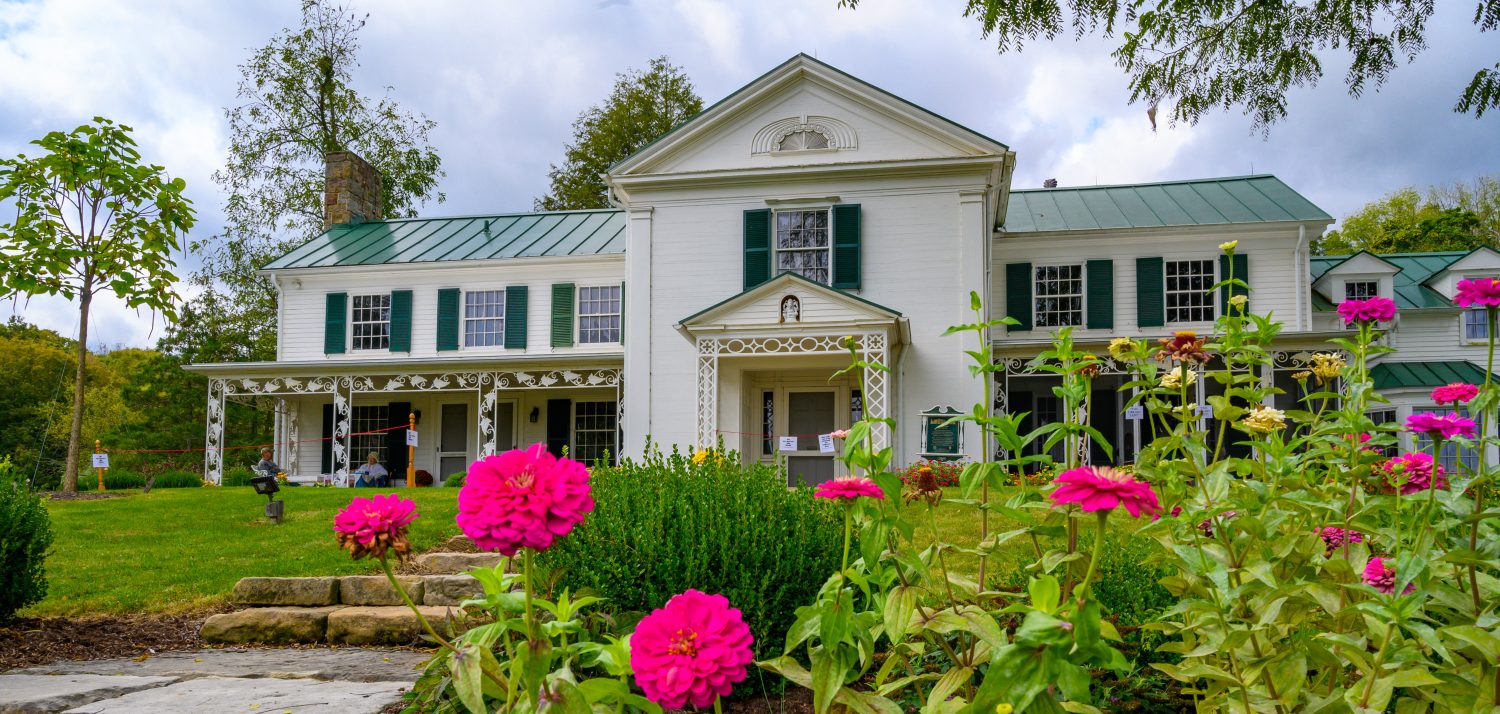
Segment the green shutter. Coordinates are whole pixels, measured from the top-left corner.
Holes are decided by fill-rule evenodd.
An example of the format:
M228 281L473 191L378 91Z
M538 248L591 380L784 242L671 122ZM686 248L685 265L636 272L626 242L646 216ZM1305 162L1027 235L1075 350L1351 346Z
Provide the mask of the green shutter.
M505 321L504 328L504 345L506 349L524 349L527 345L527 320L528 288L524 285L506 287Z
M1088 329L1113 329L1114 305L1113 307L1114 285L1113 261L1109 260L1088 260L1085 267L1087 306L1086 324Z
M551 346L556 347L571 347L573 343L573 333L576 289L574 283L557 283L552 285L551 310Z
M833 224L832 271L832 287L843 289L859 289L861 285L861 206L857 204L843 204L833 206L832 211Z
M1136 263L1137 326L1141 328L1152 327L1161 327L1165 325L1164 288L1164 260L1159 257L1137 258Z
M1233 277L1248 284L1248 255L1236 253L1233 256ZM1241 294L1248 296L1249 292L1246 287L1236 285L1221 287L1221 312L1228 313L1228 300L1232 295ZM1230 279L1230 255L1221 255L1219 259L1220 281Z
M411 348L412 301L413 293L409 290L397 290L391 292L391 304L389 351L394 352L402 352L409 353Z
M320 474L333 474L333 440L335 420L334 405L330 403L322 404L322 416L320 450Z
M347 322L347 294L340 292L326 294L325 329L325 354L342 354L346 352Z
M771 211L767 209L744 210L743 221L743 288L747 290L767 281L771 276Z
M1031 263L1011 263L1006 265L1006 304L1007 316L1016 320L1017 324L1007 328L1011 332L1032 330L1033 324L1033 269Z
M438 290L436 346L437 351L455 351L459 349L460 298L461 292L459 288L446 288Z

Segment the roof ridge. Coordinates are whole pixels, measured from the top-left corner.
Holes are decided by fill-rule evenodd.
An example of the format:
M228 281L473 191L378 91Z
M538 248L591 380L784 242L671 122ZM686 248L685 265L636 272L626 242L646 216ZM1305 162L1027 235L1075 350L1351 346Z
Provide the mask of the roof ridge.
M1013 188L1011 193L1029 193L1072 190L1076 191L1118 188L1135 188L1149 186L1212 183L1228 181L1244 181L1260 178L1273 178L1281 181L1275 174L1264 173L1233 176L1212 177L1127 183L1085 185L1029 188Z
M594 209L575 209L552 211L520 211L493 213L448 215L417 216L376 220L368 220L355 224L341 224L329 227L329 229L342 228L351 228L371 224L419 221L432 221L519 217L589 213L624 213L624 208L596 208Z

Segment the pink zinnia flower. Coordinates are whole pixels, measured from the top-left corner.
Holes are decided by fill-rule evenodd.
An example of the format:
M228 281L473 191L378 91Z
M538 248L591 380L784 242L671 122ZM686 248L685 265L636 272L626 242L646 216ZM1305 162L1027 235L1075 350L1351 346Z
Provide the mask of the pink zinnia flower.
M524 450L518 449L480 459L471 465L458 496L457 525L481 550L496 551L511 557L521 547L543 550L551 546L555 538L565 535L595 507L590 492L588 471L584 465L571 459L555 457L540 442Z
M1475 437L1476 425L1474 421L1455 413L1441 415L1424 412L1417 412L1409 416L1407 420L1407 430L1414 433L1420 433L1437 436L1443 439L1451 439L1459 435L1469 438Z
M384 556L389 549L395 550L398 556L404 558L409 552L409 544L406 538L407 527L419 515L415 510L415 503L395 494L375 495L371 498L357 497L336 515L334 531L340 546L348 551L355 560L368 556L379 558Z
M1363 573L1363 579L1366 584L1383 593L1390 594L1394 591L1396 575L1396 571L1386 564L1394 560L1393 558L1372 557L1367 563ZM1408 584L1402 594L1410 594L1415 589L1413 584Z
M1363 542L1363 534L1352 530L1348 530L1338 527L1329 526L1320 529L1318 533L1325 543L1326 547L1325 555L1330 556L1345 543L1358 543Z
M1392 488L1400 483L1400 494L1407 495L1427 490L1434 487L1443 488L1447 486L1444 474L1444 467L1440 464L1435 464L1432 456L1422 451L1402 454L1387 461L1381 467L1389 474Z
M1226 523L1231 519L1237 515L1237 511L1227 511L1217 516L1206 519L1199 523L1197 527L1207 537L1211 538L1215 535L1213 528L1216 523Z
M1476 305L1487 307L1500 306L1500 281L1493 278L1464 279L1458 282L1454 303L1462 307L1470 307Z
M855 476L833 479L819 484L814 495L818 498L852 500L862 497L868 497L880 500L886 498L883 490L869 478Z
M840 429L834 431L830 433L831 438L836 439L847 439L849 435L849 430Z
M631 663L637 683L649 699L668 709L680 709L689 703L699 711L713 705L715 699L730 694L734 684L746 678L748 665L755 659L752 650L753 638L738 609L732 608L724 595L711 595L690 589L670 599L663 608L655 610L640 621L631 639Z
M1397 311L1396 304L1391 299L1377 296L1364 300L1346 300L1338 305L1337 312L1348 326L1357 322L1388 322L1394 319Z
M1430 395L1433 402L1440 405L1466 403L1477 396L1479 390L1478 386L1457 382L1435 388Z
M1131 475L1109 467L1086 466L1067 470L1058 475L1052 483L1058 487L1049 495L1055 505L1078 504L1084 512L1106 511L1122 506L1134 517L1139 517L1143 514L1154 516L1162 511L1157 497L1148 483L1136 479Z

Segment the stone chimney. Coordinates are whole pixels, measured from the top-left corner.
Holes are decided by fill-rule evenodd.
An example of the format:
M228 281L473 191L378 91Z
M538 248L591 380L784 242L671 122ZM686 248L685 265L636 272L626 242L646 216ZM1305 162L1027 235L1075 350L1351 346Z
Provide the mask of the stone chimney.
M383 216L381 201L381 179L375 168L356 153L345 151L328 153L325 158L325 227L381 220Z

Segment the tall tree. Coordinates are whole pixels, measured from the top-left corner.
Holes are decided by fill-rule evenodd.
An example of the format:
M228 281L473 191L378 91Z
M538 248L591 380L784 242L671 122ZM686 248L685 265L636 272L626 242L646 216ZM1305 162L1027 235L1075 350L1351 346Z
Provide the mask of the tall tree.
M551 187L548 194L535 200L537 210L570 210L608 207L607 189L601 177L613 164L629 156L702 110L703 103L685 72L672 64L666 55L650 61L648 68L618 74L611 94L605 101L582 112L573 124L573 141L566 146L563 165L551 165L549 173Z
M1342 220L1338 229L1328 231L1316 246L1318 252L1331 255L1349 254L1363 250L1378 253L1466 250L1500 244L1500 237L1476 210L1441 199L1438 189L1430 189L1426 196L1411 188L1403 188L1371 203Z
M369 17L320 0L303 0L301 25L281 31L240 66L238 97L243 103L225 110L231 136L227 163L213 178L228 197L225 208L226 222L222 234L196 247L205 249L203 268L193 276L204 292L193 304L194 322L171 330L162 347L194 361L275 358L275 334L265 326L274 324L277 297L272 283L257 271L267 262L323 230L324 157L330 152L347 150L358 153L378 170L382 178L382 204L387 217L411 216L426 200L444 201L436 186L444 174L439 156L428 140L436 122L403 109L389 94L375 99L361 94L353 86L353 71L358 65L358 34ZM230 345L249 345L248 354Z
M1427 48L1427 23L1435 9L1433 0L1356 0L1327 2L1321 0L1180 2L1157 0L1091 1L1063 0L966 0L964 15L978 20L983 37L994 37L1002 54L1039 38L1050 40L1067 30L1076 37L1094 34L1122 38L1111 56L1128 76L1133 101L1145 101L1154 127L1158 105L1169 105L1168 121L1194 123L1211 110L1240 106L1262 130L1287 115L1286 95L1290 88L1315 85L1324 74L1320 51L1337 50L1348 54L1345 82L1352 97L1381 85L1402 60L1409 62ZM1479 68L1459 93L1453 111L1481 116L1500 107L1500 64ZM1481 33L1500 29L1500 0L1478 0L1472 20ZM839 0L842 7L855 8L860 0ZM1462 78L1450 78L1457 87Z
M77 340L74 394L63 485L65 491L76 491L81 428L83 420L89 314L94 295L107 289L132 307L150 308L170 319L175 316L177 298L171 253L181 249L183 237L195 222L191 203L183 194L185 182L168 176L164 167L142 163L129 128L99 117L69 133L51 132L33 143L45 152L39 156L0 160L0 202L13 201L17 209L14 222L0 226L0 287L7 296L47 294L78 300L80 321Z

